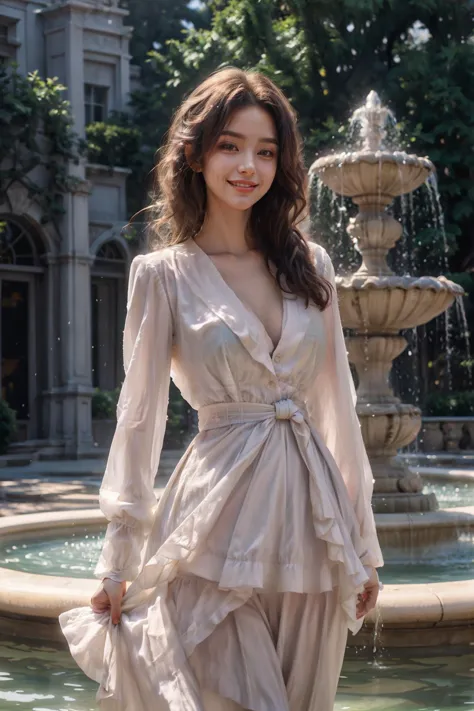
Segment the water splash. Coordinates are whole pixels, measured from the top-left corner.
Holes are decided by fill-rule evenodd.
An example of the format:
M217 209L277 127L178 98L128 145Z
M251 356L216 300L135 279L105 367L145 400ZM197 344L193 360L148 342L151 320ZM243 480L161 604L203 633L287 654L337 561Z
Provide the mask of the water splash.
M376 653L382 651L382 647L380 642L381 638L381 633L383 626L381 611L381 606L377 603L375 610L375 620L373 634L373 638L372 651L375 657Z
M427 179L425 184L427 186L432 214L433 226L438 229L443 241L443 267L445 272L449 274L449 264L448 259L449 249L447 239L443 209L442 208L441 201L436 174L432 173Z
M451 365L453 352L451 340L451 322L450 313L451 309L449 307L444 313L445 352L446 358L445 362L446 364L446 376L448 391L451 391L453 383L452 380L452 370Z
M362 149L370 151L378 151L382 149L387 133L386 128L390 123L395 124L396 122L394 114L387 107L383 106L379 96L375 91L370 91L367 97L365 104L354 111L349 123L350 129L354 127L360 129L360 137L362 144Z
M463 329L461 330L465 346L467 359L468 383L471 388L473 383L472 376L472 359L470 343L470 335L468 323L466 315L463 297L462 295L457 295L455 300L457 317Z
M415 225L414 202L414 197L412 191L408 196L408 215L409 219L410 241L412 245L415 240ZM415 269L413 261L413 250L409 249L408 253L409 257L409 274L415 274Z

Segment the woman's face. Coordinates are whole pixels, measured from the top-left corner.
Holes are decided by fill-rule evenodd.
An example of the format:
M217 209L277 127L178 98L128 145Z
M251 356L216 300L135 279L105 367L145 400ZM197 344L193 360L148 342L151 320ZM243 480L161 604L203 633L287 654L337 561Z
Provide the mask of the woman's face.
M231 209L241 211L249 210L270 189L276 173L278 149L277 133L272 117L260 107L252 106L235 111L219 137L215 145L205 156L202 162L202 171L206 183L208 208Z

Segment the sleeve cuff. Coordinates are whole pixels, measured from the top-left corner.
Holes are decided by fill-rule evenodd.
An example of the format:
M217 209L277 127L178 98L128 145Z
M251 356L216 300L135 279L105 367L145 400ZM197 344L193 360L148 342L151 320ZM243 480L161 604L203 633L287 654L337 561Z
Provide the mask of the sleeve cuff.
M109 573L105 573L98 576L96 577L100 577L102 581L107 578L112 580L115 582L126 582L126 579L122 573L117 573L111 572Z
M364 569L370 579L373 576L374 570L377 575L378 580L379 588L380 591L384 589L384 584L380 581L377 570L374 566L364 565Z

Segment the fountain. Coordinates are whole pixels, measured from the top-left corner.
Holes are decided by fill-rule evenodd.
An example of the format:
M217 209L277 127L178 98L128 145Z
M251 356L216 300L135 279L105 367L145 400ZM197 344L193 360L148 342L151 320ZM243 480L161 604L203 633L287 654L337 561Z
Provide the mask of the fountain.
M398 450L414 441L421 427L421 413L418 407L403 403L394 394L389 382L392 361L406 349L407 342L399 331L424 324L445 311L464 290L446 278L398 276L389 268L386 259L388 250L393 247L402 235L402 225L386 210L395 198L413 192L436 170L429 159L399 151L384 150L387 122L394 119L390 111L382 105L377 94L371 90L364 105L353 114L352 122L359 125L362 145L359 151L334 154L316 160L310 168L310 176L316 176L335 193L349 197L359 208L359 213L351 220L347 231L362 255L362 264L355 274L336 278L343 325L353 331L346 341L349 359L355 366L359 380L357 410L375 481L373 505L375 513L397 513L434 512L438 507L435 493L424 494L421 476L408 468L397 454Z

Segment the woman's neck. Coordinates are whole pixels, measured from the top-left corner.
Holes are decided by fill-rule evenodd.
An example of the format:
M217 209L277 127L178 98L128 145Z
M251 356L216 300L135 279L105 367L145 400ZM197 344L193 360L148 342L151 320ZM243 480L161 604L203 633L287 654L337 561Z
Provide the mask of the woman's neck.
M247 236L247 229L249 213L238 211L226 211L226 213L213 211L211 213L207 213L200 231L196 236L196 240L201 248L209 254L221 254L226 253L238 256L242 255L252 249Z

